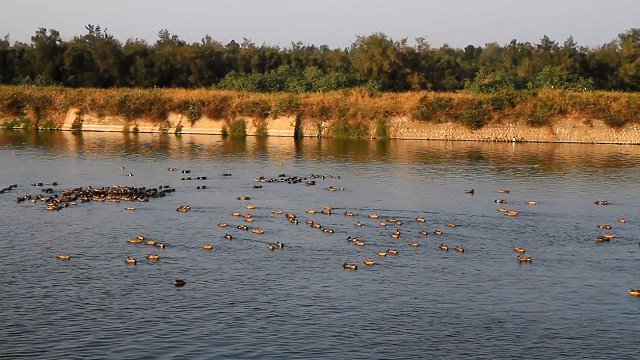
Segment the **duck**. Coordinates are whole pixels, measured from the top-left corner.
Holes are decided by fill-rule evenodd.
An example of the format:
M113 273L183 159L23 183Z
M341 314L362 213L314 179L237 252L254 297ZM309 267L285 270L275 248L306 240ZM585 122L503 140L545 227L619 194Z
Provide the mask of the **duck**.
M600 236L596 237L595 241L598 243L608 242L612 239L607 238L603 236Z
M350 211L346 211L344 214L345 216L349 216L350 217L355 216L355 213Z
M384 221L381 221L380 223L379 221L379 225L383 227L384 227L388 224Z
M240 212L232 212L231 214L232 216L236 216L238 217L242 216L242 213Z
M145 242L148 245L155 246L156 242L156 241L150 239L146 239Z
M416 247L420 246L417 242L413 241L410 243L411 248L412 247Z
M305 222L305 224L309 225L313 225L314 223L314 221L310 219L306 219Z
M526 252L525 248L521 247L514 247L514 251L518 253L522 253L521 254Z
M382 250L381 250L377 252L378 256L385 257L387 256L387 252Z
M357 264L353 263L349 263L345 262L343 265L343 268L349 270L356 270L358 269Z
M164 249L166 248L166 244L161 242L155 242L154 245L155 246L159 248Z
M466 189L464 192L465 194L474 195L475 191L474 189Z
M454 228L458 226L457 224L451 222L449 223L448 223L445 225L451 228Z
M607 224L599 224L598 223L597 228L603 229L607 229L608 230L614 228L611 225Z
M604 233L606 234L601 235L605 238L610 240L616 237L616 235L614 234L608 233Z
M518 211L514 210L509 210L503 214L507 215L505 216L513 217L517 216L519 213Z
M368 266L371 266L375 265L375 261L372 259L367 258L363 260L363 263Z
M248 230L248 226L244 225L239 225L236 227L240 230L246 231Z
M66 261L71 259L71 255L67 253L60 253L56 255L56 258L60 260Z
M126 241L129 243L134 244L138 244L143 242L143 240L138 238L131 238Z
M445 245L441 243L438 248L441 250L446 251L450 250L449 249L449 246Z
M223 222L219 223L218 224L219 227L223 227L223 228L228 226L228 224Z
M503 199L498 199L493 201L496 203L503 204L505 204L507 203L507 200Z
M630 296L639 297L640 297L640 289L635 289L631 288L633 289L629 289L628 292Z
M456 245L455 247L455 251L460 253L464 253L465 249L461 246L460 245Z
M390 248L392 249L388 249L387 252L388 254L397 255L398 253L398 249L394 248Z
M422 223L426 222L426 218L422 216L419 216L415 218L416 222L418 222Z
M253 217L245 217L244 220L245 222L249 222L251 223L255 221Z
M607 200L598 200L593 203L596 205L600 205L605 206L609 204Z
M334 230L331 228L324 228L322 231L326 233L334 233Z
M520 254L517 256L517 260L520 262L533 262L532 257L526 257L522 254Z
M186 283L186 281L181 279L175 279L173 283L175 287L183 287Z
M146 254L144 255L146 259L154 261L158 261L160 259L160 255L156 254Z
M434 231L434 235L443 235L443 231L437 229Z
M356 225L357 227L361 227L364 225L359 221L357 221Z
M128 211L133 211L137 209L133 206L127 206L123 208Z
M252 205L248 204L250 205L245 205L245 208L251 210L256 208L256 206L254 205Z
M624 218L620 218L618 221L618 222L623 224L627 222L628 221Z
M131 265L135 265L137 264L137 260L135 258L128 256L125 259L125 261L126 263Z
M421 232L420 230L420 235L426 237L429 235L428 231L426 230L422 230Z
M277 241L275 245L277 245L275 246L281 249L284 248L285 245L281 242L278 241L278 243Z
M401 233L399 230L397 230L391 234L391 237L395 239L398 239L400 237Z
M379 218L379 214L373 213L371 214L369 214L368 217L372 219L377 219Z
M255 234L260 234L258 235L264 234L265 231L262 229L252 229L251 232Z
M537 201L526 201L526 204L532 206L533 206L537 205Z
M209 251L213 250L213 245L209 243L205 243L203 244L202 245L202 249Z
M312 225L311 223L311 227L319 229L322 227L321 224L317 223L313 223Z
M282 210L272 210L272 214L276 215L280 215L284 213L283 212Z
M505 188L499 188L498 191L500 193L510 193L510 190Z
M315 214L317 211L314 209L307 209L306 212L308 214Z
M232 238L233 238L231 234L225 234L224 237L225 239L232 240Z
M356 244L354 245L361 246L365 246L366 244L365 242L360 240L356 240L354 243Z
M499 212L506 213L508 210L509 209L503 208L498 208L497 211Z

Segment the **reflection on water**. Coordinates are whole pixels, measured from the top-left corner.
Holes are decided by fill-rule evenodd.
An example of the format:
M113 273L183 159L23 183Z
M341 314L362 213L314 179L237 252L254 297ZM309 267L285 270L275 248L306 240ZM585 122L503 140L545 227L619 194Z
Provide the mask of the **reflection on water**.
M5 276L0 298L0 358L154 358L159 357L210 358L498 358L539 357L636 358L635 330L640 302L625 293L629 287L639 287L637 265L640 260L640 148L636 146L415 141L370 141L275 138L232 138L193 135L0 131L0 188L17 183L18 189L0 195L0 273ZM92 186L172 186L176 193L145 203L135 203L136 211L124 211L125 203L82 203L57 212L46 211L43 204L16 203L16 197L42 191L31 182L60 181L57 189ZM254 178L312 174L337 175L317 179L317 185L266 183L256 189ZM164 250L126 243L127 238L140 233L169 244ZM612 224L616 238L607 244L595 244L602 223ZM403 224L384 227L366 215L373 212L403 220ZM496 211L496 199L508 200L504 206L521 212L511 219ZM525 246L533 264L518 264L513 247ZM272 215L273 208L299 215L300 225L292 225L281 215ZM304 210L326 205L334 206L333 215L307 214ZM207 181L180 180L188 175L166 170L173 167L191 170L190 177L207 176ZM465 254L437 250L440 243L465 246ZM307 218L335 230L332 235L303 224ZM263 236L236 229L240 223L266 230ZM376 252L393 247L400 249L398 256L379 257ZM252 212L254 223L230 215L233 211ZM356 236L367 243L361 247L345 242L346 236ZM342 269L344 261L355 261L360 267L356 272ZM284 241L286 248L270 252L267 243ZM161 261L145 261L144 253L159 252ZM187 286L177 289L171 284L175 278L187 279ZM126 266L124 256L137 256L139 265ZM71 261L56 260L57 252L71 252ZM174 211L182 203L193 207L187 214ZM369 269L361 263L369 256L378 263ZM205 253L200 245L212 242L215 250ZM597 199L608 199L610 206L594 206ZM497 193L498 187L509 187L510 194ZM397 228L402 232L398 240L390 236ZM469 188L476 189L474 197L463 193ZM415 222L415 216L425 216L426 223ZM223 233L233 233L233 241L225 240ZM355 218L341 215L346 211L356 212ZM409 247L411 240L421 243L420 248ZM217 227L218 222L229 222L228 228ZM329 186L346 190L330 192ZM250 195L251 201L235 200Z

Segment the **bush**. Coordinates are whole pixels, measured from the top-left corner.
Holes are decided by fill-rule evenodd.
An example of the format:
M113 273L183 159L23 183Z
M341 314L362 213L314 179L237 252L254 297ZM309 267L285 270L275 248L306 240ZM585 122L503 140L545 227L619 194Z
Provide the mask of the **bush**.
M355 122L351 123L344 119L338 119L333 122L330 127L329 132L331 136L335 138L350 139L360 139L369 137L369 127L365 123L361 122Z
M185 116L190 120L192 124L196 121L201 118L203 110L205 106L205 102L203 100L190 98L190 99L181 100L175 103L174 110L178 113Z
M203 114L209 118L214 119L221 119L230 118L232 113L232 97L225 95L215 96L210 98L202 110Z
M243 119L237 118L233 120L232 120L230 124L229 125L229 135L232 137L246 137L247 134L246 129L246 121Z
M237 113L240 115L264 119L268 118L271 111L271 106L269 102L265 100L261 99L244 99L238 103L236 107Z
M488 121L490 117L490 113L485 109L481 107L478 107L471 110L466 111L462 113L459 120L461 124L471 129L476 130L480 129L485 126Z
M273 111L271 115L275 118L288 115L296 115L300 113L302 109L302 104L298 96L291 94L284 97L281 97L276 99L273 107Z
M378 119L376 123L376 138L381 139L388 139L389 137L389 126L387 122L383 119Z
M419 120L438 122L445 122L446 118L445 114L453 108L453 99L439 96L434 97L424 96L419 99L416 107L413 112L415 118Z

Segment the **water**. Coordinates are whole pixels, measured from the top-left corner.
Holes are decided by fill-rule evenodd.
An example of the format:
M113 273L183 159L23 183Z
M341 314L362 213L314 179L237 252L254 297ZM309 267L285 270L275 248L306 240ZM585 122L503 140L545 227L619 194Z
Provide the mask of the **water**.
M627 358L637 357L640 301L627 295L628 288L639 287L640 148L633 146L400 141L377 142L279 138L235 140L212 136L0 132L0 188L16 183L18 189L0 195L0 272L4 282L0 297L0 357L58 359L89 358L461 358L556 358L560 357ZM136 211L124 211L125 203L86 203L49 213L42 204L16 203L17 196L41 193L31 182L60 182L56 189L120 185L147 186L171 185L177 192L146 203L134 203ZM270 182L255 190L255 177L304 176L312 173L334 175L317 181L316 186ZM125 242L139 233L168 244L165 250ZM596 244L593 238L606 232L595 227L602 222L612 224L617 237L609 243ZM402 219L404 225L383 227L366 215L373 212ZM524 246L534 263L518 264L514 246ZM297 214L301 223L297 226L270 212L274 209ZM465 246L465 253L438 251L439 243ZM334 207L333 215L307 214L305 209L320 209L326 204ZM326 234L303 223L308 218L336 231ZM517 217L508 218L495 210L502 206L521 211ZM234 210L254 214L254 224L230 215ZM241 223L266 232L260 236L234 228ZM377 251L394 247L400 250L397 256L377 257ZM285 249L268 252L267 242L285 242ZM363 248L346 242L348 234L367 242ZM420 237L420 230L443 230L445 235ZM144 253L159 253L162 259L154 263L143 258ZM360 265L356 272L342 269L346 260ZM208 176L206 181L181 181L184 176ZM55 253L70 252L71 261L56 260ZM138 266L125 265L125 256L138 257ZM182 203L193 207L187 214L174 211ZM174 278L188 281L184 288L173 287ZM200 248L206 241L216 246L210 253ZM365 257L378 262L371 268L361 264ZM191 174L166 171L171 167L191 170ZM389 235L398 228L403 233L397 241ZM593 205L599 199L609 200L610 206ZM510 194L498 194L499 186L510 188ZM426 216L426 223L415 222L415 216ZM235 235L232 241L222 238L225 232ZM476 189L474 197L463 193L469 188ZM344 211L355 211L356 217L343 216ZM621 216L629 219L625 225L616 222ZM229 222L229 228L217 227L218 222ZM524 204L528 200L538 201L537 207ZM460 224L455 228L446 227L447 221ZM423 246L411 248L409 242L417 241ZM249 203L257 207L254 211L243 208ZM326 191L330 185L345 191ZM503 197L507 205L493 203ZM235 200L250 195L251 201Z

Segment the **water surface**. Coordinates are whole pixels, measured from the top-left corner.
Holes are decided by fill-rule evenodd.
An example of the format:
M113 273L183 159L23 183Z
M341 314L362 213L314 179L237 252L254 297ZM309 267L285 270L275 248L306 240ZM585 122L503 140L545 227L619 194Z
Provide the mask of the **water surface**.
M61 359L78 358L400 358L556 358L561 357L628 358L637 356L640 301L627 295L627 289L639 286L640 148L634 146L413 141L348 141L320 139L260 138L237 139L192 135L126 134L0 131L0 188L17 183L18 189L0 195L0 271L5 282L0 297L0 357ZM49 213L42 203L15 203L24 193L39 194L42 188L30 183L58 181L57 189L93 186L172 186L176 193L145 203L134 203L135 211L124 211L125 203L86 203ZM269 182L256 190L255 177L277 177L281 174L289 176L328 175L315 186ZM140 233L168 244L164 250L126 243L126 239ZM617 238L607 244L596 244L593 238L605 232L595 225L608 222ZM383 226L366 216L371 213L402 220L404 224ZM535 262L522 265L515 260L514 246L523 246ZM274 208L299 215L299 226L271 213ZM307 218L336 230L332 235L303 224ZM465 253L438 251L439 243L465 246ZM241 223L266 230L262 236L234 228ZM230 215L233 210L254 214L254 224ZM307 214L306 209L319 209L333 205L333 215ZM502 206L521 211L512 219L495 210ZM346 236L357 236L368 244L362 248L346 242ZM376 252L398 247L398 256L377 257ZM283 241L285 249L268 252L267 243ZM420 230L443 230L445 235L421 237ZM153 252L162 255L159 262L146 261L142 255ZM184 176L208 176L206 181L181 181ZM345 261L358 263L358 271L343 270ZM67 251L73 258L63 263L54 256ZM139 259L137 267L124 264L126 255ZM187 214L174 211L182 203L193 207ZM183 289L172 286L177 277L188 281ZM199 248L206 241L216 246L211 253ZM371 268L361 264L365 257L378 262ZM389 235L398 228L402 234L397 241ZM599 199L609 200L610 206L593 205ZM510 188L510 194L497 193L499 187ZM426 216L426 223L415 222L415 216ZM356 217L344 217L345 210L356 212ZM188 175L166 169L192 170ZM225 232L235 236L231 241L222 238ZM496 199L507 199L507 205L495 204ZM528 200L538 201L537 207L524 204ZM328 192L330 185L345 191ZM224 229L217 226L220 221L231 225ZM463 193L473 187L475 196ZM250 195L251 201L235 200ZM422 246L410 248L411 240ZM461 226L448 228L449 221Z

